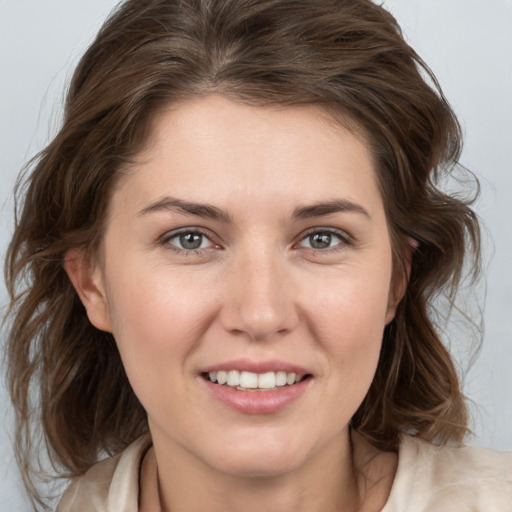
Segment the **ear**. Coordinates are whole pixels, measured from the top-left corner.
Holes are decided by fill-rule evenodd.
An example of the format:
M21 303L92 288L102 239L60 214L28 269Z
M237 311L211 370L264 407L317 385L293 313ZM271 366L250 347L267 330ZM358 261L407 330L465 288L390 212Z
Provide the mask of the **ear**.
M403 249L403 253L405 266L404 271L398 273L394 276L389 295L388 303L388 307L386 315L386 325L390 323L395 316L396 310L398 305L404 296L406 292L411 271L413 253L419 245L417 241L411 238L407 238L407 244Z
M72 249L66 253L63 264L65 270L72 284L80 298L85 308L90 322L97 328L101 330L111 332L111 324L104 284L101 270L98 265L91 266L84 252L78 249Z

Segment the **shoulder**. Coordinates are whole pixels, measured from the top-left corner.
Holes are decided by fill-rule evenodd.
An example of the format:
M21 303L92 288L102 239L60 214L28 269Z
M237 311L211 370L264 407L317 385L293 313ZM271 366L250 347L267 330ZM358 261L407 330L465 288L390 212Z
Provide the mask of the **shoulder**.
M437 446L409 436L403 436L400 442L398 468L388 503L382 512L422 511L451 512L455 509L459 512L503 512L512 502L512 453L500 453L478 447L469 447Z
M102 460L90 468L84 475L74 478L62 497L57 508L57 512L111 512L121 510L128 512L137 512L139 469L144 455L151 444L151 439L149 435L145 435L137 440L116 456Z

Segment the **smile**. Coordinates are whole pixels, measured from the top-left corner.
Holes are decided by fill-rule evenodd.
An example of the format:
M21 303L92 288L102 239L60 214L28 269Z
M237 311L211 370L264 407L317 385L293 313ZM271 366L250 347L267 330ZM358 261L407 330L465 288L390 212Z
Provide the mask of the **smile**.
M230 370L226 371L223 370L219 371L213 371L202 375L211 382L216 384L234 388L243 391L266 391L275 390L287 386L291 386L300 382L305 378L305 375L297 374L293 372L277 371L271 371L263 373L257 373L248 371Z

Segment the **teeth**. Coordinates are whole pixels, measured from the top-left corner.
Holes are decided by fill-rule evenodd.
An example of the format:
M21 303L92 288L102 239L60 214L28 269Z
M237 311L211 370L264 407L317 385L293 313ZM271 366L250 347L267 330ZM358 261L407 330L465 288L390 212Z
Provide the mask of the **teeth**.
M244 388L257 388L258 386L258 375L254 373L245 371L242 371L240 375L240 386Z
M276 371L275 384L277 386L282 386L286 385L287 381L287 377L286 372L282 371L278 371L277 373Z
M268 389L276 387L276 374L273 372L266 372L268 373L260 374L258 376L258 387L262 389Z
M282 371L261 373L261 374L245 371L230 370L230 371L209 372L208 376L211 382L217 383L221 385L227 385L242 390L247 391L259 389L273 389L287 385L292 385L301 381L304 376L292 372L288 373Z
M240 385L240 372L236 370L232 370L228 372L227 377L227 384L228 386L237 387Z

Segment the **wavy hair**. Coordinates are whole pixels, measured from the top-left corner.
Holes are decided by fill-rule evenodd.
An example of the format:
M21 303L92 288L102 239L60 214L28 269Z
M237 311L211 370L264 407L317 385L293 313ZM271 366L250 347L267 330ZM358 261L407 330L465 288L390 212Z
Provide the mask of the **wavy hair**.
M479 224L468 199L445 194L438 187L439 179L457 165L461 147L461 129L433 74L404 39L395 19L384 9L368 0L127 0L115 9L77 66L69 87L61 130L30 164L17 189L18 212L15 231L5 259L5 275L10 298L7 351L10 392L16 413L16 454L34 503L45 504L34 486L32 459L40 447L35 441L38 427L51 460L62 476L82 474L104 453L116 454L147 429L146 413L129 386L113 336L93 327L62 266L68 250L80 247L93 257L100 246L111 192L122 169L146 143L155 114L171 103L214 93L254 105L294 105L315 104L363 134L373 154L392 240L395 276L405 273L404 246L413 254L407 290L394 319L386 328L377 372L367 396L352 419L352 427L381 449L396 450L399 434L406 431L432 442L460 441L467 430L467 412L454 363L437 330L432 314L433 300L444 292L452 304L466 265L478 275L480 258Z

